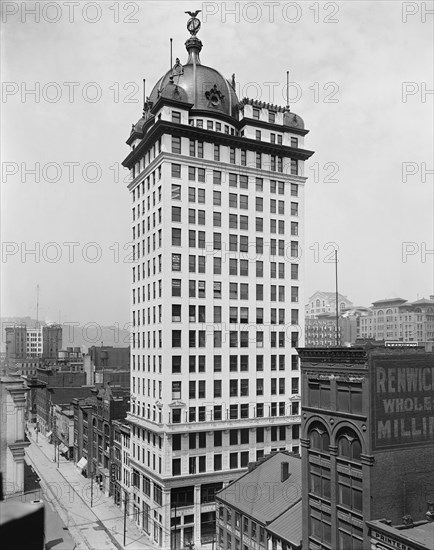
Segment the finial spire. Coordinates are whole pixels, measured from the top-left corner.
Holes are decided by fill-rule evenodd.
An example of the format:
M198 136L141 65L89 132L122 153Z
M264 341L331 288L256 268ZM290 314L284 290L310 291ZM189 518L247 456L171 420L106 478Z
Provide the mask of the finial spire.
M187 28L190 33L190 38L186 41L185 45L189 55L187 62L187 64L201 64L199 57L199 54L202 48L202 43L200 39L196 36L199 31L201 26L201 21L195 16L202 11L200 10L193 11L186 11L185 13L189 14L190 18L187 23Z
M187 23L187 28L192 36L196 36L197 33L200 29L201 25L200 21L196 16L203 10L197 10L193 12L191 11L184 12L191 16Z

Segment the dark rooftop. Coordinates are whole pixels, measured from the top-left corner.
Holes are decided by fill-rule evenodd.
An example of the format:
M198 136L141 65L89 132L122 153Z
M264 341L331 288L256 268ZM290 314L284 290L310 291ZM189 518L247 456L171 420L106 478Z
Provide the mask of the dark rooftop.
M253 469L231 483L216 495L219 500L228 505L253 518L264 526L276 519L301 499L301 458L285 452L279 452L271 455ZM289 476L285 481L281 481L282 463L289 463Z

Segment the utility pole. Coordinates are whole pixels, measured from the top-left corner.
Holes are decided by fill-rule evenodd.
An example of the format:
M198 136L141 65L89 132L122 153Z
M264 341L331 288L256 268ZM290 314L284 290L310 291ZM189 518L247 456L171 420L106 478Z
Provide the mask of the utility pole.
M335 281L336 303L336 344L339 348L340 345L339 328L339 322L338 293L338 265L337 252L337 248L335 251Z
M36 327L35 327L37 330L39 323L39 283L37 286L37 296L36 313Z
M126 544L126 540L127 522L127 503L128 501L127 494L128 493L124 492L124 529L123 542L123 546L127 545Z
M52 416L53 414L52 429L52 434L54 446L54 457L53 461L56 462L56 419L54 415L54 408L51 410L53 411Z
M174 526L174 550L176 550L177 546L177 509L177 505L175 505L175 507L174 514L175 512L174 519L175 519Z
M91 501L90 505L92 508L93 504L93 464L92 457L90 457L90 467L91 485Z

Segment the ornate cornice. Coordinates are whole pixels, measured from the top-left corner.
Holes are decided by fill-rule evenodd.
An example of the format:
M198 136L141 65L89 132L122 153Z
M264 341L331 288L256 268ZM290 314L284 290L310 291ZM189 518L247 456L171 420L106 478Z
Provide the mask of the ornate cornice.
M281 156L286 156L294 159L303 160L309 159L315 152L299 148L295 148L272 143L214 131L189 125L175 123L168 121L159 120L152 126L142 139L139 145L129 153L122 163L125 168L131 168L145 153L148 148L164 134L190 138L213 143L242 148L259 152ZM205 113L209 116L209 111L194 111L195 116L206 116ZM280 172L275 172L277 177ZM230 122L234 125L233 121Z
M24 460L25 454L25 448L29 446L30 446L31 442L27 440L21 440L23 441L18 440L13 443L9 444L8 446L13 456L15 462L18 462Z

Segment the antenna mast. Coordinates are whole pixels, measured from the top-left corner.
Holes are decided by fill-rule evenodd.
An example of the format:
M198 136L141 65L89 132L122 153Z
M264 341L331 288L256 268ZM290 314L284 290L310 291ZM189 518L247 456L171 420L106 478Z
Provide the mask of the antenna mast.
M172 48L173 40L174 39L170 38L170 69L172 69L173 65L173 59Z
M336 345L340 347L339 326L339 322L338 293L338 265L337 252L337 248L335 251L335 281L336 303Z
M289 100L289 71L287 71L287 87L286 94L287 104L286 106L288 110L290 109Z
M36 313L36 327L35 327L37 330L39 323L39 283L37 286L37 296Z

